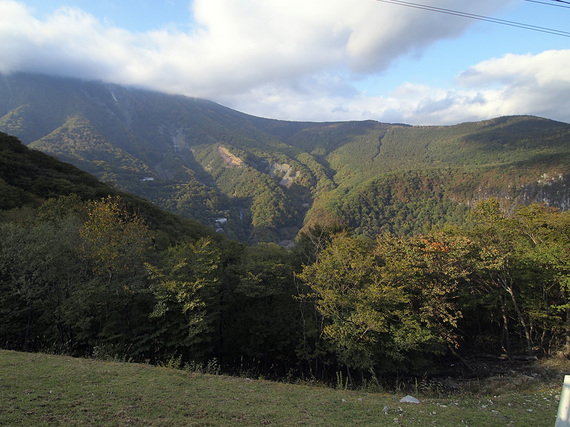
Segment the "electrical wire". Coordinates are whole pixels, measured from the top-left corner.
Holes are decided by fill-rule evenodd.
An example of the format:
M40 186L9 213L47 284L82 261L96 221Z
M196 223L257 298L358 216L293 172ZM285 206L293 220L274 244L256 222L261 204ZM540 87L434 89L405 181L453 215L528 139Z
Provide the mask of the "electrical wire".
M570 38L570 32L543 27L506 20L468 13L450 9L442 8L399 0L376 0L384 3L398 5L417 9L430 11L477 20L499 24L523 29L561 36Z
M539 4L551 6L563 8L569 8L570 10L570 2L565 2L557 0L553 0L558 3L554 3L549 3L545 1L533 0L523 0L527 2ZM562 3L564 4L557 4L559 3Z

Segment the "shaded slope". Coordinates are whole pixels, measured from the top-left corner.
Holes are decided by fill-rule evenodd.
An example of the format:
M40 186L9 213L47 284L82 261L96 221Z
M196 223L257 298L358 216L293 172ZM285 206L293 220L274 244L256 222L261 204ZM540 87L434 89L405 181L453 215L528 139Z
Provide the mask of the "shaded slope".
M121 192L101 182L95 177L70 164L63 162L37 150L31 150L14 137L0 132L0 212L23 208L36 209L48 199L76 194L83 200L99 199L111 195L118 195L133 208L158 235L164 245L182 238L196 239L202 236L213 235L215 230L190 219L186 219L162 210L150 203L136 196Z

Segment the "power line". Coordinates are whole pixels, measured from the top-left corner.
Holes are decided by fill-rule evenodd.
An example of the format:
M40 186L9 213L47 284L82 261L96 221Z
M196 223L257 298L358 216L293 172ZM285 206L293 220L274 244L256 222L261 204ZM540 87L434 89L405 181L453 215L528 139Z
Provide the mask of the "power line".
M543 27L506 20L479 15L453 10L404 1L398 0L377 0L377 1L386 3L435 12L456 16L483 21L519 28L534 31L570 38L570 32Z
M570 2L567 2L559 0L552 0L558 3L550 3L545 1L533 0L523 0L527 2L539 4L551 6L565 8L569 8L570 10ZM564 3L562 4L557 4L559 3Z

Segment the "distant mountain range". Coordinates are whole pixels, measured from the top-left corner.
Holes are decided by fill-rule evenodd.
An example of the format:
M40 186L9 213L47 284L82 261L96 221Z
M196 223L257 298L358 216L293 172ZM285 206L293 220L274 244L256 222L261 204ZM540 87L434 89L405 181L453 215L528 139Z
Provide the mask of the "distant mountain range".
M443 224L463 224L469 205L494 195L507 206L532 202L542 202L566 210L570 205L570 125L536 117L515 116L449 126L412 126L371 121L328 123L290 122L253 117L205 100L165 94L104 83L26 74L12 74L0 77L0 131L16 136L27 145L70 163L125 191L141 196L166 209L200 221L244 242L273 241L288 245L304 226L319 223L337 223L351 227L361 233L374 234L388 231L400 234L418 233Z

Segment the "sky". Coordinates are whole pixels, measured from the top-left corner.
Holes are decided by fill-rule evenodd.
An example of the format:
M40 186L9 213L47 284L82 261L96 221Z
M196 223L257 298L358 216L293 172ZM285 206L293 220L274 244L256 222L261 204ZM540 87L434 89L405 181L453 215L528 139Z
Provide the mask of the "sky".
M563 31L562 36L373 0L94 0L0 0L0 74L21 71L95 80L208 99L251 115L283 120L316 121L376 120L383 122L422 125L448 125L508 115L530 114L570 123L570 0L415 0L411 3Z

